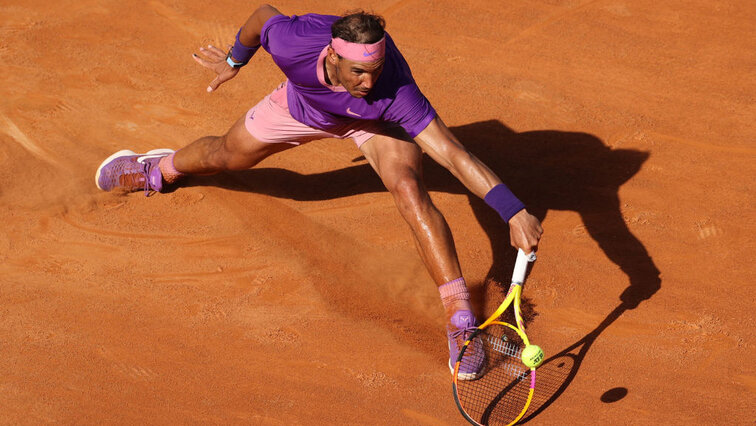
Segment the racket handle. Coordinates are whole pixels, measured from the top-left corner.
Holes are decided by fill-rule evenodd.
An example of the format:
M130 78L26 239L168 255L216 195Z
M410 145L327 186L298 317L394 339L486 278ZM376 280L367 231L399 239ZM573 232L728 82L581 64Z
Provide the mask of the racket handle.
M528 263L536 261L536 256L535 252L529 253L531 254L526 254L522 249L518 249L518 253L512 277L512 284L522 285L524 281L527 269Z

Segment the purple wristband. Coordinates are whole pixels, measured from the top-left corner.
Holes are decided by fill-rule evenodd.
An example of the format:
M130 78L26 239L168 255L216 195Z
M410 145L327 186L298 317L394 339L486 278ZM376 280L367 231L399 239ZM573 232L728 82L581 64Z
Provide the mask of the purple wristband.
M235 43L231 51L231 54L234 59L242 63L246 64L252 57L261 46L262 45L258 45L253 47L249 47L242 44L239 38L242 30L240 29L236 36Z
M507 223L516 213L525 208L525 205L511 192L507 186L503 184L498 184L485 195L484 199L487 204L499 213L499 214Z

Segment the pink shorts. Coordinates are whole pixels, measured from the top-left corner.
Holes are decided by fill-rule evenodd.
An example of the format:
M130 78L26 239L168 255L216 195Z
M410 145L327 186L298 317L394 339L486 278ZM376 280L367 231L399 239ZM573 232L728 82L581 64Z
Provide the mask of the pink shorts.
M320 139L331 138L352 138L358 147L377 134L391 134L396 132L398 126L390 123L384 123L373 121L356 120L332 132L325 131L308 126L294 119L289 112L286 92L287 82L283 83L246 113L245 125L250 134L258 140L265 143L285 143L297 145Z

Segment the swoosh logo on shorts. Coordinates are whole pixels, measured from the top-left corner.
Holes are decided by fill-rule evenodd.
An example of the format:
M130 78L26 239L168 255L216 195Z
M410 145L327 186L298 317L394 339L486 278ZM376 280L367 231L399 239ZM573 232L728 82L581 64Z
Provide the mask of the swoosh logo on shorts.
M353 115L359 117L361 117L361 115L356 113L352 111L351 110L349 106L346 111L348 114Z

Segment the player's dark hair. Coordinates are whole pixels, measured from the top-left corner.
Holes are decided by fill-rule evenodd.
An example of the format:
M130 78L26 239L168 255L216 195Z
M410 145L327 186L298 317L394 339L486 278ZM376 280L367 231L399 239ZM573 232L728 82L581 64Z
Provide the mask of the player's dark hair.
M364 11L358 11L354 12L348 12L338 20L332 24L332 38L340 38L349 42L357 43L370 44L377 42L384 36L385 30L385 20L380 16L368 13Z

